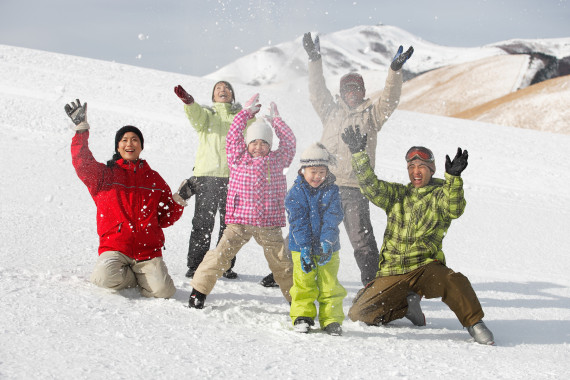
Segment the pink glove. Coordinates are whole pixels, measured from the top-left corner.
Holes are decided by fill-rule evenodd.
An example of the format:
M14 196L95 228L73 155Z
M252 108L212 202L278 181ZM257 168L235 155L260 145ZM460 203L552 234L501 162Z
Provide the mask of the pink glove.
M261 108L261 104L259 104L259 95L258 93L254 95L244 104L244 109L248 111L251 116L253 116L259 112Z
M269 115L266 115L265 118L272 126L273 124L273 119L275 118L279 118L280 116L276 105L273 101L272 103L271 101L269 111Z
M177 85L174 89L175 94L186 104L190 104L194 103L194 100L192 96L185 91L181 85Z

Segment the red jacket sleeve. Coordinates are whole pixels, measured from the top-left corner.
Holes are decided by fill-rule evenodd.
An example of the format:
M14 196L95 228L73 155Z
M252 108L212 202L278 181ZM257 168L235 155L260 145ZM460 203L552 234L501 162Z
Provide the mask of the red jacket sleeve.
M78 176L81 180L88 188L92 196L97 193L103 181L106 166L103 164L96 161L91 152L88 145L89 131L81 133L76 133L72 140L71 146L72 162Z

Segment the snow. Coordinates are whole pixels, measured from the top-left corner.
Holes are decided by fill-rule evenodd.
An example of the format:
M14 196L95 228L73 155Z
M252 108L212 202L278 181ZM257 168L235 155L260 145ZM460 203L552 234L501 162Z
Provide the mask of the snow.
M397 110L379 134L376 171L384 180L407 182L403 155L409 146L419 144L431 147L437 158L437 176L443 176L445 154L453 155L459 146L470 151L469 165L463 175L468 206L464 215L453 223L443 243L449 267L468 276L484 307L486 323L495 335L496 346L476 345L441 300L422 300L428 326L418 327L403 319L379 328L344 320L342 337L331 337L319 331L306 335L293 332L287 306L278 289L261 287L257 282L269 272L260 247L251 241L238 254L236 269L239 280L220 279L202 311L186 308L191 286L184 276L193 205L188 206L181 220L166 231L165 260L178 291L170 300L143 298L136 289L115 292L95 287L88 280L98 254L94 203L72 168L69 147L73 131L62 107L77 98L87 102L91 133L90 146L98 161L110 159L115 130L129 123L141 128L146 139L143 155L174 189L191 174L197 139L172 88L181 83L200 103L209 104L214 80L150 70L113 63L0 45L0 149L2 181L0 185L1 229L0 298L0 378L191 378L352 378L417 379L429 378L560 379L570 370L570 282L567 270L570 264L570 193L563 177L570 136ZM301 151L320 137L321 125L308 100L306 82L267 87L234 84L238 100L243 102L258 91L265 110L273 100L298 138L298 154L287 176L291 185ZM359 273L343 228L339 279L349 293L343 304L346 314L359 287ZM383 235L385 214L372 206L372 218L377 239Z

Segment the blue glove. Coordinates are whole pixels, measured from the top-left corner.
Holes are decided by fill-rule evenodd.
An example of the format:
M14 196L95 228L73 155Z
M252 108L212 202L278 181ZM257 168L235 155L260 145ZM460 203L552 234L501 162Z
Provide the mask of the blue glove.
M332 254L332 245L327 241L323 241L325 242L321 242L321 251L320 258L318 264L320 266L322 266L326 264L331 260Z
M410 58L414 51L413 47L410 47L405 53L401 53L403 52L403 46L400 46L397 52L392 61L391 65L391 69L395 71L400 70L405 62Z
M301 248L301 253L300 257L301 267L304 273L308 273L317 267L316 266L312 259L311 248L309 247L305 247Z

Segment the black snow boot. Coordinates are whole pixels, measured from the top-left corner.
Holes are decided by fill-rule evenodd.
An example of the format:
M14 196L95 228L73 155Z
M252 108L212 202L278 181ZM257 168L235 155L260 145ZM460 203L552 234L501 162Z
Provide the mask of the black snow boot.
M206 297L206 295L200 292L195 289L193 289L190 296L189 301L189 307L192 308L199 309L203 309Z
M237 279L239 275L230 268L227 271L223 273L223 277L229 279Z
M314 322L312 318L308 317L297 317L295 321L294 322L294 327L295 331L302 333L308 333L310 329L310 326L314 326Z
M260 281L260 285L261 285L264 287L279 287L279 286L274 279L273 273L271 273L265 277Z
M325 332L332 336L341 336L342 334L342 329L340 324L336 322L335 322L328 324L324 329Z

